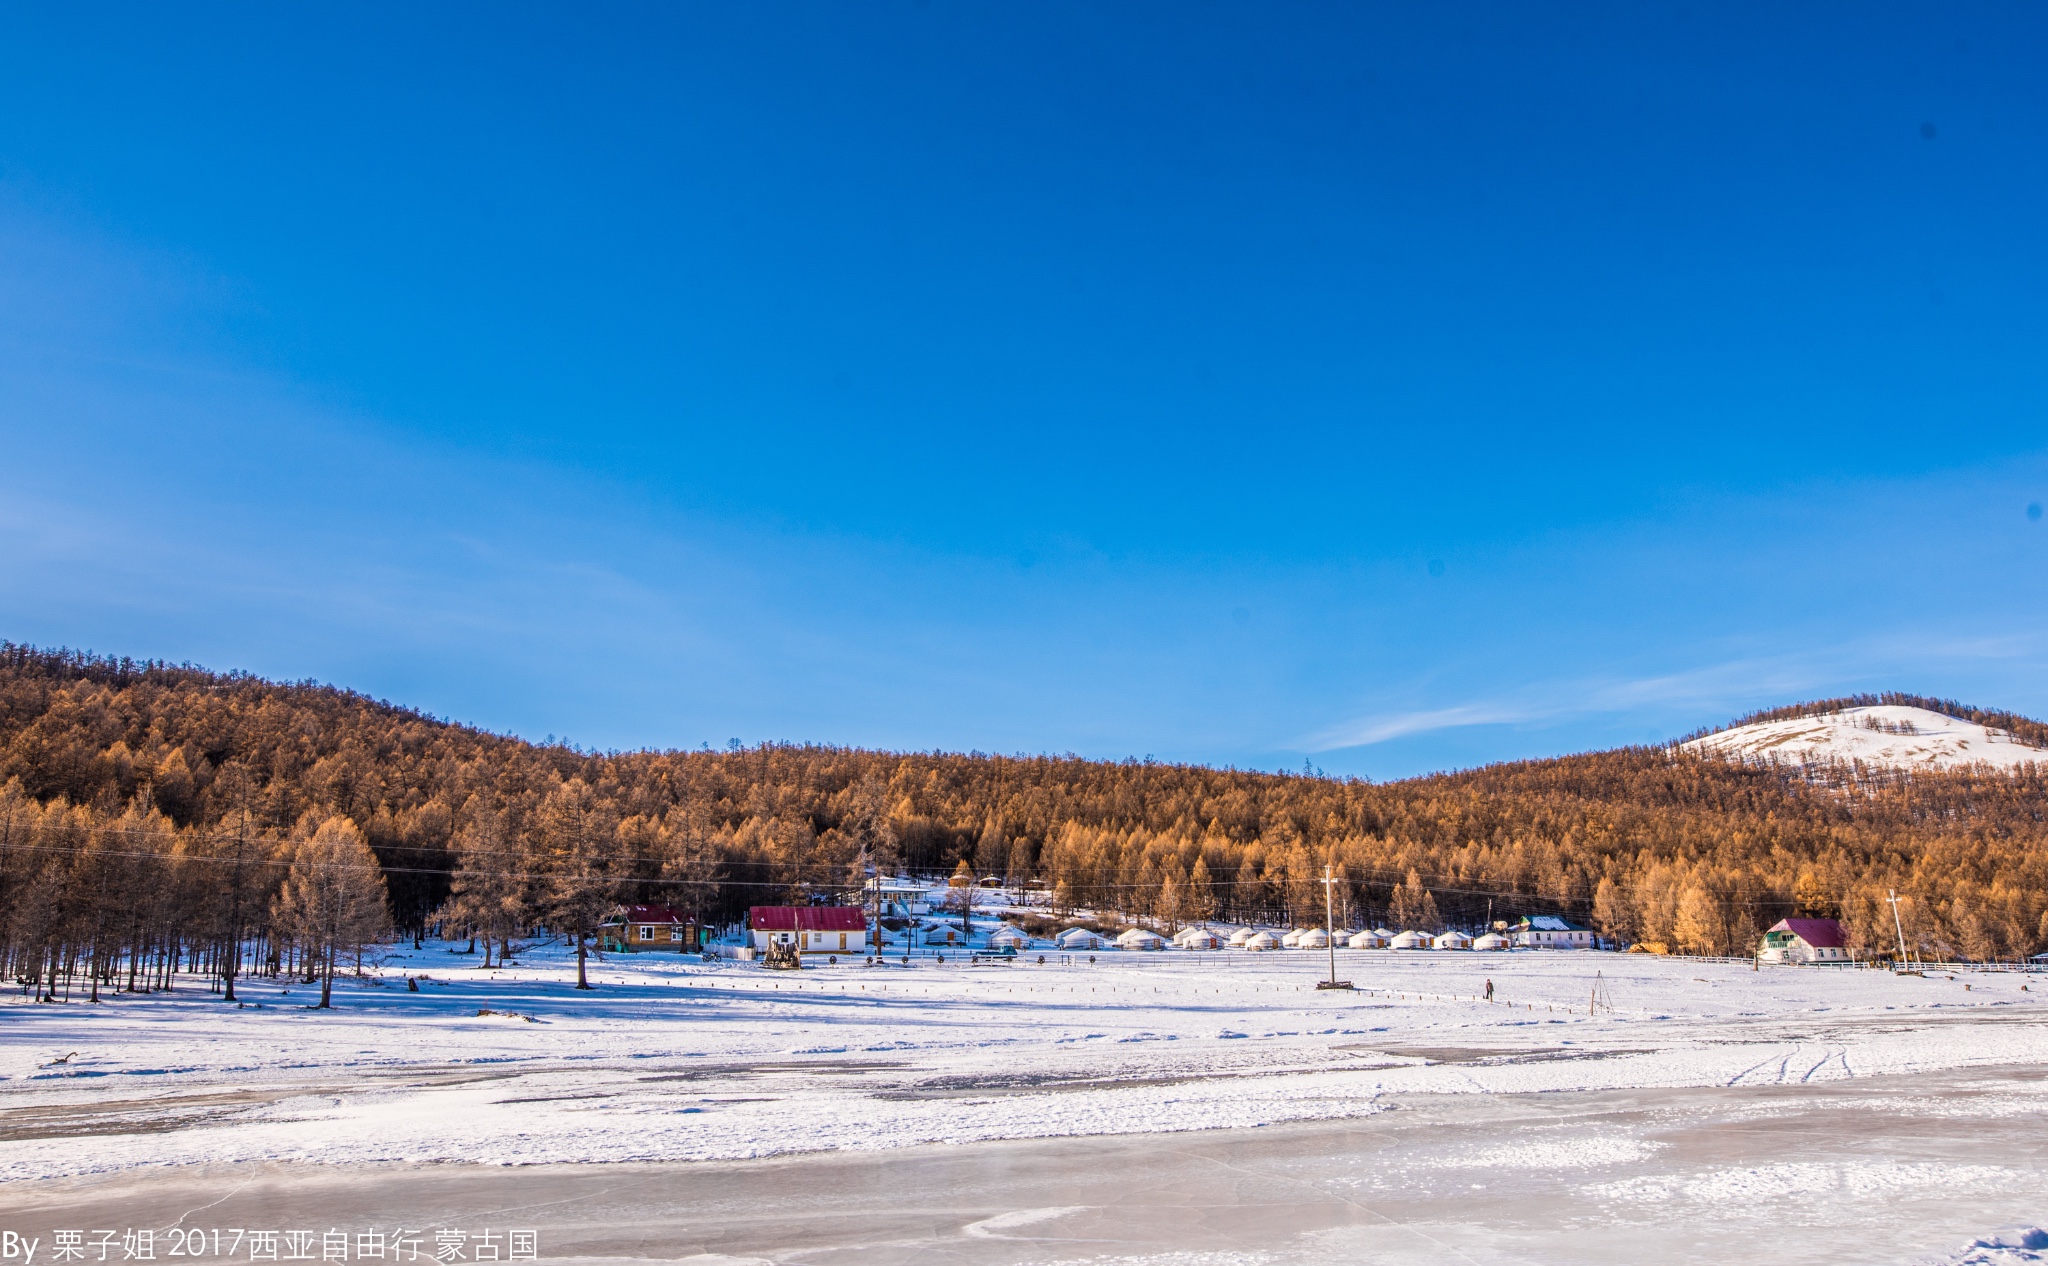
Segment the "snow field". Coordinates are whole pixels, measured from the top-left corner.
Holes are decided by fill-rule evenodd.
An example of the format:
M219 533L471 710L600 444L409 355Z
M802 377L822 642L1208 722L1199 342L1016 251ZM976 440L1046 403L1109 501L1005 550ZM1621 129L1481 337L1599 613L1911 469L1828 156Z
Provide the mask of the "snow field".
M2048 759L2048 751L2024 745L2007 735L1977 724L1918 707L1884 705L1847 709L1839 713L1750 724L1715 733L1682 745L1692 751L1751 759L1775 759L1792 764L1859 761L1870 766L1907 769L1951 769L1979 763L2008 770Z
M309 1011L317 986L245 980L240 1010L191 981L172 993L45 1006L10 996L0 1016L0 1178L45 1177L150 1165L263 1160L537 1162L712 1159L999 1139L1185 1131L1360 1116L1380 1110L1391 1096L1801 1083L1998 1064L2048 1063L2048 977L1985 973L1919 978L1847 969L1767 968L1582 952L1499 954L1339 951L1339 971L1358 991L1315 991L1328 959L1322 952L1105 953L1006 966L811 964L800 974L651 954L591 961L592 992L575 991L573 957L558 946L529 950L515 967L482 970L446 945L393 951L362 981L338 982L334 1011ZM1588 1015L1596 973L1615 1006Z

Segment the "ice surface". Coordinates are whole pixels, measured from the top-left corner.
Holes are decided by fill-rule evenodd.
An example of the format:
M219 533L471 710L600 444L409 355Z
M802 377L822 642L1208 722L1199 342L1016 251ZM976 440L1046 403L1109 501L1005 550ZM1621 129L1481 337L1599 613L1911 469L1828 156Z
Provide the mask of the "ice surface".
M1369 1117L1173 1135L1120 1135L788 1155L767 1160L548 1166L236 1164L0 1184L0 1225L46 1239L59 1227L425 1227L533 1226L541 1234L541 1260L591 1266L655 1261L800 1263L827 1266L963 1261L988 1266L1046 1263L1286 1263L1290 1266L1442 1266L1446 1263L1840 1266L2005 1266L2041 1260L2039 1223L2048 1204L2048 1079L2032 1066L1789 1085L1573 1091L1536 1095L1398 1094Z

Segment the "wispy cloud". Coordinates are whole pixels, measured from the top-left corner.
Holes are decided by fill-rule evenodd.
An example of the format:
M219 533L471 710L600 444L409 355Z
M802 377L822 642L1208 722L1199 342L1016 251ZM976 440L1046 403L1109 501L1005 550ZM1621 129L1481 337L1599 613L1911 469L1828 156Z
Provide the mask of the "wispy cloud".
M1301 741L1302 751L1319 752L1371 745L1404 736L1466 726L1513 723L1540 719L1553 714L1504 703L1479 702L1438 709L1372 715L1348 721L1315 734Z
M1935 631L1883 631L1813 651L1782 655L1740 657L1687 670L1624 679L1588 677L1542 682L1500 696L1436 708L1371 713L1330 726L1299 739L1299 750L1318 753L1372 745L1407 736L1470 726L1559 721L1677 704L1729 717L1764 700L1782 701L1870 688L1916 689L1916 682L1900 679L1951 663L1974 660L2028 660L2042 657L2042 640L2032 634L1947 636Z
M1588 715L1620 713L1662 704L1689 704L1737 707L1761 693L1784 693L1809 689L1825 677L1810 657L1740 658L1685 671L1629 679L1581 678L1539 683L1504 696L1439 708L1370 714L1331 726L1301 740L1302 751L1319 752L1368 746L1406 736L1469 726L1557 721Z

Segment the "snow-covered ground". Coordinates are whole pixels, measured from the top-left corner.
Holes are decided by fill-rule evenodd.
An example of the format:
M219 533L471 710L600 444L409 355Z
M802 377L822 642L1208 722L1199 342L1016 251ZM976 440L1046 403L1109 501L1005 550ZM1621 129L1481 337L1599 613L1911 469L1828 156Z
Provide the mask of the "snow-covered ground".
M2048 760L2048 750L2025 746L2008 735L1980 725L1921 708L1888 705L1847 709L1839 713L1752 724L1717 732L1683 745L1687 750L1743 758L1774 758L1794 765L1857 761L1873 766L1908 769L1949 769L1972 764L2008 768Z
M1789 1086L1896 1073L2048 1063L2048 976L1988 973L1916 978L1862 970L1734 965L1585 952L1495 954L1340 951L1339 968L1358 991L1317 991L1322 952L1107 952L998 966L818 964L796 974L650 953L592 962L593 992L575 991L573 959L558 946L529 949L514 968L491 969L433 943L391 953L367 982L340 982L334 1011L309 1010L316 987L245 980L239 1009L189 981L172 993L43 1006L13 995L0 1008L0 1179L46 1178L148 1165L269 1160L524 1163L737 1158L947 1142L1186 1131L1369 1116L1398 1094L1477 1095L1641 1087ZM1597 978L1612 1006L1589 1014Z

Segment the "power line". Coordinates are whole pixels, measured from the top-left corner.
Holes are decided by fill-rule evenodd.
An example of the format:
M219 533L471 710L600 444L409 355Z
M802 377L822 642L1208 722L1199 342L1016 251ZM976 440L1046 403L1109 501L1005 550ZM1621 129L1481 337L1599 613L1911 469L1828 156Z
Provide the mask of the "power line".
M735 878L687 878L616 873L575 876L556 871L488 870L466 867L351 866L343 863L304 862L288 857L272 857L242 863L284 869L299 865L376 871L385 875L398 874L550 882L575 877L591 883L611 882L667 887L788 889L792 886L851 890L862 885L844 878L844 867L828 863L839 874L802 872L776 880L751 880ZM0 852L30 852L74 856L92 856L177 863L234 864L234 858L202 854L107 849L91 845L41 845L0 843ZM1424 882L1427 893L1491 898L1514 897L1525 901L1592 908L1594 897L1519 892L1507 887L1467 887L1439 882ZM1364 876L1344 875L1355 882L1369 882L1374 878L1398 888L1408 873L1397 867L1358 867ZM1090 893L1155 893L1157 885L1138 883L1084 882L1082 886ZM132 828L93 828L101 833L173 840L191 838L172 832ZM593 859L598 865L657 865L657 858L620 854ZM1190 880L1176 880L1184 887L1223 892L1243 886L1243 880L1213 879L1201 886ZM714 862L717 867L740 865L763 867L785 865L768 859L737 859ZM1738 900L1726 903L1742 910L1784 906L1779 900ZM1265 871L1253 881L1284 888L1298 882L1293 876L1282 878ZM473 855L496 857L525 856L513 850L487 850ZM214 835L208 838L221 843L233 837ZM1626 893L1634 900L1641 890L1631 887Z

